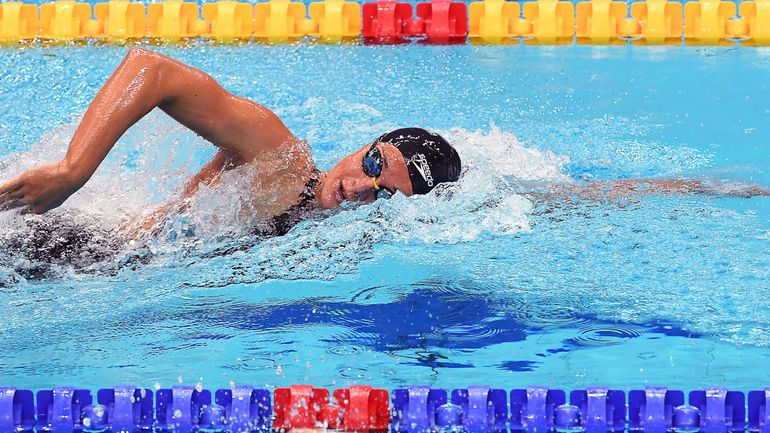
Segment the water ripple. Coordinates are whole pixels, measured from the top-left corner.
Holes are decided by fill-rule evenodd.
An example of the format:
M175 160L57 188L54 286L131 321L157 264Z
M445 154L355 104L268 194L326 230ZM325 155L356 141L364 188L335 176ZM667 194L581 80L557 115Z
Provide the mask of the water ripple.
M609 346L622 344L628 340L640 337L644 332L642 329L628 325L613 324L615 325L600 325L583 327L579 330L578 335L565 342L578 346Z
M549 303L547 302L519 303L517 308L510 312L515 318L528 327L538 329L547 330L572 327L586 323L591 319L581 313L577 307L560 303Z

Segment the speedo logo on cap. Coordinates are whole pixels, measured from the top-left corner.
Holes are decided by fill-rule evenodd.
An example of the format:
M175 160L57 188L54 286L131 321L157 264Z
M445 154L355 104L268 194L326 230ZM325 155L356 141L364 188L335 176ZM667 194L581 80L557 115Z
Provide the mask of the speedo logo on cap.
M410 161L414 166L428 185L429 187L433 187L434 181L431 172L430 167L424 154L420 153L416 153L410 160Z

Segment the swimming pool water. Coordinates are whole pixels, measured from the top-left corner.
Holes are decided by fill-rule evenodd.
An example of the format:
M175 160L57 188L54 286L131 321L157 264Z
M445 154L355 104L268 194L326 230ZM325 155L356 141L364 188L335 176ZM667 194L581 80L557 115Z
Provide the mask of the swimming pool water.
M216 387L238 382L271 387L307 381L321 387L365 382L389 388L418 382L450 387L484 382L509 388L537 383L567 387L601 384L621 388L657 384L693 388L714 384L746 389L767 384L770 337L770 199L703 196L537 202L523 192L550 183L629 178L681 176L770 186L769 114L770 50L754 49L671 47L295 46L200 46L156 48L210 73L229 90L273 108L296 135L308 139L321 169L392 127L418 125L442 131L456 144L468 169L459 185L429 197L392 199L301 223L286 236L257 242L231 217L243 179L235 172L218 191L203 191L189 213L169 222L138 259L129 247L107 262L66 264L33 263L12 252L0 251L0 383L34 389L66 384L95 388L120 383L170 386L180 382ZM116 47L51 47L0 51L0 177L3 181L32 165L62 157L80 114L128 49ZM111 230L165 200L213 153L208 145L156 111L125 135L89 184L53 215L41 217L0 213L0 239L29 237L23 217Z

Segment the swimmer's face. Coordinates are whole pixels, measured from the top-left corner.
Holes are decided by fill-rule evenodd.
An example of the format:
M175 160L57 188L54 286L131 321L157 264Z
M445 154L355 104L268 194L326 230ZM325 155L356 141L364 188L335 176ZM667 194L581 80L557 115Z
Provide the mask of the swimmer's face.
M370 203L376 200L377 194L372 178L365 173L362 166L363 159L370 147L371 143L365 145L355 152L343 158L330 170L324 173L319 194L317 195L318 203L322 208L333 208L338 206L344 201L350 201ZM399 191L408 196L413 194L407 167L402 155L395 147L387 143L376 143L383 157L383 169L376 182L379 187L391 193Z

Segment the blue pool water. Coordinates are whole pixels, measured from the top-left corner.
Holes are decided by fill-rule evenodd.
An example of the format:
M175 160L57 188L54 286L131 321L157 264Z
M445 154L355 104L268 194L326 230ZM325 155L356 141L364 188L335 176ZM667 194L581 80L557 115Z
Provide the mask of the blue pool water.
M547 184L644 177L704 178L726 190L748 183L770 186L770 79L770 51L759 49L668 47L455 47L269 46L156 48L208 72L229 90L273 108L295 134L308 140L321 169L392 127L418 125L440 130L455 144L468 168L460 183L445 194L411 198L401 197L303 222L284 237L255 242L235 218L241 179L236 172L216 191L203 190L189 212L171 222L140 256L130 246L104 262L71 259L75 265L30 261L11 251L0 251L0 383L34 389L66 384L95 388L118 383L169 386L182 382L214 388L238 382L271 387L304 381L323 387L365 382L389 388L418 382L450 387L484 382L509 388L537 383L570 388L598 384L624 388L655 384L693 388L714 384L746 389L770 383L770 251L770 199L706 196L653 196L607 200L535 200L524 192ZM0 52L0 182L37 163L60 159L86 105L128 49L115 47L50 47ZM0 213L0 240L29 238L28 222L111 231L167 200L212 153L211 147L156 111L123 137L91 182L60 209L44 217ZM94 241L83 248L99 251L105 244Z

